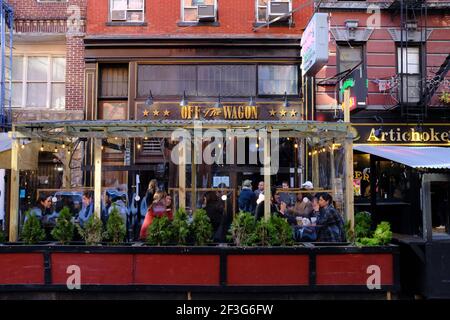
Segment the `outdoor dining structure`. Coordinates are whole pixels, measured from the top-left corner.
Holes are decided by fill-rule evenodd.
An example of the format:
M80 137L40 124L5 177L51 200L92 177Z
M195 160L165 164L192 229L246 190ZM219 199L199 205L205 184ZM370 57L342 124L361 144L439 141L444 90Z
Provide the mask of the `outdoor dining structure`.
M383 295L398 290L398 253L395 246L357 247L347 243L301 243L288 247L243 247L231 245L187 246L149 246L142 243L138 245L108 246L60 245L55 244L26 246L6 245L0 248L0 290L66 290L67 268L71 265L78 265L82 271L82 289L88 291L129 290L139 288L146 292L175 292L179 294L209 292L288 292L293 293L316 292L356 292ZM19 238L19 155L28 146L22 147L24 141L52 147L65 145L65 157L77 151L73 148L81 142L92 146L94 165L92 184L83 187L94 187L95 214L100 215L105 170L102 166L102 153L107 139L127 141L130 145L145 137L164 139L172 155L169 175L176 178L166 186L175 199L175 209L182 207L194 210L202 205L198 200L205 189L219 190L225 188L237 194L241 181L230 181L221 185L206 183L198 168L206 161L208 167L219 167L226 172L239 171L239 165L245 166L244 172L250 170L249 159L256 155L258 174L264 182L265 200L269 198L278 176L286 171L277 163L284 155L279 146L287 142L291 147L292 156L299 160L295 171L287 170L287 176L297 175L290 180L289 192L299 192L301 184L307 180L313 181L314 189L308 192L327 192L332 195L338 210L351 225L354 221L353 204L353 132L350 124L345 122L330 123L298 120L226 120L216 116L216 120L190 119L122 121L105 121L31 122L15 124L10 135L12 139L9 240L15 243ZM70 181L70 161L64 161L64 181ZM269 201L264 202L264 216L267 220L271 214ZM233 163L241 156L244 151L244 164ZM261 107L257 112L267 111ZM239 147L241 138L245 143Z

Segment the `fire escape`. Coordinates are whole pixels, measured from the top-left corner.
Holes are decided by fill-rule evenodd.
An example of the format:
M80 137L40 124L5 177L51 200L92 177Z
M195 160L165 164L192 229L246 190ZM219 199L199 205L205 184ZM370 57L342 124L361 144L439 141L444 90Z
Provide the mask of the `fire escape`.
M11 79L12 75L12 60L13 56L12 52L13 48L13 28L14 14L12 9L4 0L0 0L1 11L0 16L0 43L1 49L0 66L1 70L0 107L0 122L2 131L7 131L11 128L12 116L11 108L12 100L12 83Z
M428 106L433 96L436 92L450 68L450 54L445 60L437 72L429 80L427 72L427 50L426 48L429 31L427 27L428 11L430 6L427 0L395 0L390 7L393 12L394 16L400 16L400 31L391 33L396 39L398 46L397 53L398 59L397 98L402 118L408 123L413 123L422 124L427 117ZM418 60L414 50L418 50Z

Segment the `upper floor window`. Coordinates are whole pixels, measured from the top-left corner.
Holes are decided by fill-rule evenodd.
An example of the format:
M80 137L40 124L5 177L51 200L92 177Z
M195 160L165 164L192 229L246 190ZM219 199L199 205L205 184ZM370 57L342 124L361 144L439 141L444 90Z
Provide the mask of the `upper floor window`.
M273 20L278 17L285 15L292 11L292 0L256 0L256 21L262 23L267 22ZM291 17L287 17L282 20L289 21Z
M363 58L363 51L361 46L339 46L338 49L338 73L340 73L344 71L349 70L353 68L361 62Z
M113 22L144 22L144 14L145 0L110 0L110 20Z
M397 50L397 71L401 78L399 86L399 95L400 101L404 103L415 103L420 101L421 86L420 81L421 77L420 58L420 52L419 47L412 47L402 48L398 47ZM401 91L403 95L400 95Z
M217 20L217 0L182 0L182 18L183 22L213 22Z
M65 81L66 61L65 57L57 56L13 56L12 87L12 107L46 108L65 109Z

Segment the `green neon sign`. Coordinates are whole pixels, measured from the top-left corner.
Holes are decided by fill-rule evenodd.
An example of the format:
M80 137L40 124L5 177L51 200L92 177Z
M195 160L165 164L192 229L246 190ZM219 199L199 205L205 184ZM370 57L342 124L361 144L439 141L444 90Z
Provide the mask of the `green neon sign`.
M355 83L354 79L352 78L348 78L350 79L346 79L343 84L340 90L342 94L346 89L353 87L354 87Z

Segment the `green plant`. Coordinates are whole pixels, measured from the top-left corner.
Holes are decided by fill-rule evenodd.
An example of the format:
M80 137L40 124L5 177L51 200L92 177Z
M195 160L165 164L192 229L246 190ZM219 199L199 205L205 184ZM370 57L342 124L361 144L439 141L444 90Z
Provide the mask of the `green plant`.
M34 215L31 214L29 210L25 214L27 218L23 226L21 237L23 241L27 244L34 244L45 239L46 235L44 230L41 225L39 218Z
M108 219L106 227L105 238L111 240L113 245L117 245L123 242L126 235L126 228L125 223L119 211L119 208L114 204L113 204L111 212Z
M95 212L85 223L83 228L81 228L77 223L77 228L79 233L81 236L85 241L87 245L95 245L100 244L103 238L103 225L101 220L97 216Z
M158 245L167 244L171 241L172 237L172 225L170 221L166 215L161 217L155 217L152 222L151 226L147 230L147 234L146 243L153 245Z
M209 218L205 210L201 209L196 209L193 216L193 221L191 225L191 234L193 234L194 240L196 245L204 245L210 241L212 237L213 233L213 229Z
M439 96L439 100L444 103L446 104L450 104L450 92L444 92Z
M254 240L252 237L254 236L255 226L255 219L250 213L246 212L238 212L240 213L236 216L231 225L230 232L231 233L228 237L228 239L232 240L236 246L246 246L251 245Z
M271 237L275 232L274 227L271 221L271 220L266 221L264 218L257 222L254 232L251 234L250 239L250 244L260 246L267 246L272 244L271 242L272 238Z
M355 218L354 235L356 239L360 238L369 237L371 233L371 227L372 221L370 213L366 212L359 212L355 214Z
M271 226L273 227L269 228L270 234L270 245L279 245L283 246L292 245L294 242L293 233L293 229L289 224L286 219L283 218L276 215L273 215L270 220Z
M180 245L184 245L186 244L190 229L189 227L188 220L188 216L184 208L179 208L175 213L174 218L172 224L173 239L176 243Z
M374 233L373 232L373 237L365 237L358 239L357 238L356 244L362 246L372 246L385 245L390 243L392 239L392 231L390 230L390 226L389 222L384 221L379 224L378 225Z
M71 220L72 216L68 207L64 207L61 211L56 221L56 227L52 230L51 235L62 244L65 244L73 240L74 235L75 227Z

